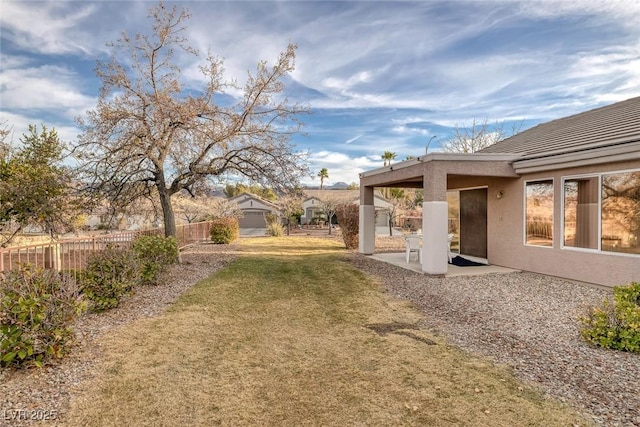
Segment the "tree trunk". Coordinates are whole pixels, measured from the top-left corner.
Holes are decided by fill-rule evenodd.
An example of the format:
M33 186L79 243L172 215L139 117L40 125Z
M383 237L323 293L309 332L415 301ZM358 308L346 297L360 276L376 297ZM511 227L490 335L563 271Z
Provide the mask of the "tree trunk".
M159 193L160 203L162 208L163 214L163 219L165 231L165 237L176 236L176 229L175 216L173 208L171 201L171 195L163 188L159 188Z

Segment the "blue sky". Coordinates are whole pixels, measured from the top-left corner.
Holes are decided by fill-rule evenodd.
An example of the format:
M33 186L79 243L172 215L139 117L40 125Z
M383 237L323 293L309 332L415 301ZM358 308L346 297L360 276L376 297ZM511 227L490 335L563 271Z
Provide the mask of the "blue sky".
M310 151L310 167L315 173L325 166L329 172L328 183L357 181L359 172L382 166L381 154L386 150L396 152L399 160L424 153L428 141L433 152L451 136L456 126L469 125L473 120L503 123L508 130L513 122L524 122L523 128L640 95L640 0L600 1L473 1L234 1L179 1L194 14L189 23L189 40L202 52L211 51L224 59L227 74L241 81L259 60L273 61L289 42L298 44L296 67L286 88L289 99L309 104L312 114L304 117L306 135L293 138L297 148ZM148 31L147 11L156 2L138 1L1 1L0 6L0 121L8 123L19 137L31 123L55 127L66 142L73 142L78 134L74 119L96 105L100 83L93 70L97 60L108 57L107 41L115 41L123 30L130 34ZM197 63L178 60L187 79L198 85ZM306 182L318 186L318 178Z

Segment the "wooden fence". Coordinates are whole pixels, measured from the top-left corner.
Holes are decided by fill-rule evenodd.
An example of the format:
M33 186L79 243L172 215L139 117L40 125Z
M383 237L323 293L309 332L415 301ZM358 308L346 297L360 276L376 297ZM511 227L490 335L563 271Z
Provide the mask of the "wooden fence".
M24 264L29 264L42 268L60 271L79 271L85 268L87 259L91 253L102 250L110 245L125 248L130 247L132 241L141 236L148 235L164 235L164 228L123 232L61 240L56 242L27 245L5 248L0 248L0 273L17 269ZM178 225L176 236L180 250L192 244L210 240L210 221L190 224Z

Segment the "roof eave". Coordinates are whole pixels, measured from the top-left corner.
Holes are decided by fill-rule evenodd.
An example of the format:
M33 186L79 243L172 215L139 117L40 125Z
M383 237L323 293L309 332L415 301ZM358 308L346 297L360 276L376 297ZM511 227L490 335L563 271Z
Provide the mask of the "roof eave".
M423 163L434 161L452 161L463 162L467 161L484 162L493 162L498 161L511 163L521 157L521 154L505 153L450 153L437 152L424 155L414 159L401 162L360 173L360 178L366 177L414 166Z
M513 163L514 170L518 174L523 174L576 167L632 160L640 160L640 140L637 141L586 150L557 154L551 152L538 154L534 156L523 157Z

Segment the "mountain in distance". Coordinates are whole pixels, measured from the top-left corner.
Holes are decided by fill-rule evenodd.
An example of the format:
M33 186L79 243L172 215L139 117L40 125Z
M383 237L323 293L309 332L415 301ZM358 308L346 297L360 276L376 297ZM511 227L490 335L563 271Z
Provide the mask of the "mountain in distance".
M344 190L348 188L349 184L348 184L344 182L338 182L334 184L329 186L330 185L326 185L322 188L325 190ZM304 188L311 190L319 190L321 186L305 186Z
M344 182L338 182L334 184L325 188L330 189L339 189L343 190L348 188L349 184L348 184Z

